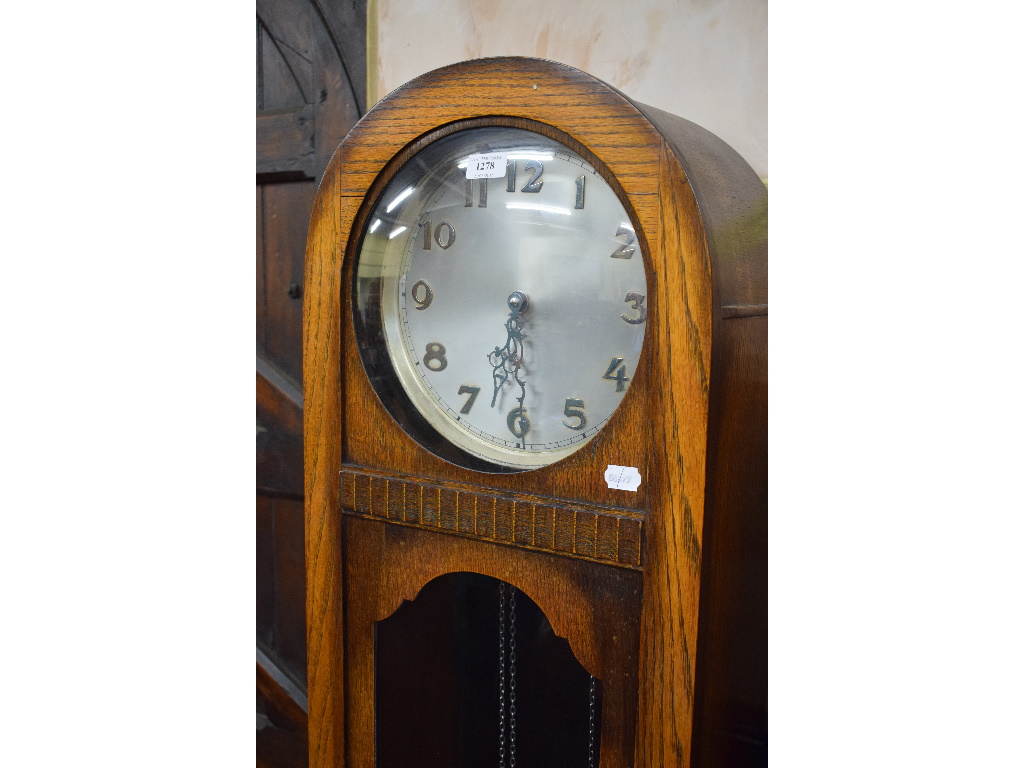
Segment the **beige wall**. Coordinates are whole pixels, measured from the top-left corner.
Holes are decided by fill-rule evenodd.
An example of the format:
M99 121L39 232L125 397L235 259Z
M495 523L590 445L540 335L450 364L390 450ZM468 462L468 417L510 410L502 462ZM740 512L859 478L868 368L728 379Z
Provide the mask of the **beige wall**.
M635 100L680 115L711 130L735 148L764 180L768 174L767 119L767 0L489 0L370 0L368 15L368 94L370 103L419 74L450 63L473 58L503 55L533 56L567 63L606 81Z

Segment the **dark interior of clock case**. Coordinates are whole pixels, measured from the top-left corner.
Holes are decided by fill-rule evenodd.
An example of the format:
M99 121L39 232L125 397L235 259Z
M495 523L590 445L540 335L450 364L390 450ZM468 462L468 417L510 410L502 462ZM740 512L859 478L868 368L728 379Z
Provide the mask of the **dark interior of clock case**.
M455 768L495 765L582 767L598 764L601 714L601 683L579 664L565 639L556 636L542 610L524 593L496 579L473 573L454 573L435 579L425 586L414 601L406 602L391 616L375 625L376 766L384 768L415 765Z

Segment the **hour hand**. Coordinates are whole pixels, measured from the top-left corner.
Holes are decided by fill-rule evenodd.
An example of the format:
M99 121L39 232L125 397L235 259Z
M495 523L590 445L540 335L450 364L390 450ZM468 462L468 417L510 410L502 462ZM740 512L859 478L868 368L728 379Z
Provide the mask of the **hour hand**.
M523 342L522 335L523 319L522 314L528 306L528 297L522 291L514 291L508 298L507 302L511 311L505 323L506 339L503 347L496 346L488 355L488 360L491 366L494 385L491 407L495 406L500 389L511 375L522 389L522 395L519 399L521 408L525 397L525 383L519 374L523 358Z
M505 368L506 359L502 352L502 348L496 346L493 352L488 354L488 361L492 366L493 370L492 373L494 384L494 388L491 405L492 409L495 406L496 400L501 387L508 378L509 373Z

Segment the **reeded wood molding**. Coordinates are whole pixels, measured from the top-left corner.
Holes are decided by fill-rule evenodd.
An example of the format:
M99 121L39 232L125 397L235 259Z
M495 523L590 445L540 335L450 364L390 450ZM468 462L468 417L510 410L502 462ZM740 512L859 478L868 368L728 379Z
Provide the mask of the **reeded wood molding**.
M641 566L641 550L643 515L632 510L620 509L611 510L583 505L564 505L554 500L517 494L518 498L453 484L438 484L347 466L340 474L341 507L344 512L414 527L435 530L510 546L639 570Z

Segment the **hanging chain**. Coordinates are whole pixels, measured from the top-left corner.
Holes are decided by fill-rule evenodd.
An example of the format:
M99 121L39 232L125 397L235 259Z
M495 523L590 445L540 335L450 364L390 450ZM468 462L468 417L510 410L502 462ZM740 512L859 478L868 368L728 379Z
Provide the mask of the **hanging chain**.
M516 762L516 589L502 581L499 585L499 768L506 768L506 729L508 735L509 768L515 768ZM508 689L506 690L506 595L508 595L508 646L509 650L508 663ZM508 720L506 728L506 699L508 703Z
M510 638L509 643L509 687L510 691L509 702L509 736L510 768L515 768L516 764L516 627L516 589L510 585L510 606L509 629Z
M596 683L595 678L592 674L590 677L589 700L589 733L588 756L588 768L594 768L595 727L595 691Z
M516 767L516 589L502 580L499 584L499 768L506 768L506 701L508 701L508 720L507 724L508 740L509 768ZM588 768L594 768L595 762L596 688L596 678L591 674L589 689L589 721ZM506 691L506 594L508 598L508 688Z
M506 583L502 581L499 585L499 710L499 768L505 768L505 734L506 730L505 713L506 692L505 683L505 626L506 604Z

